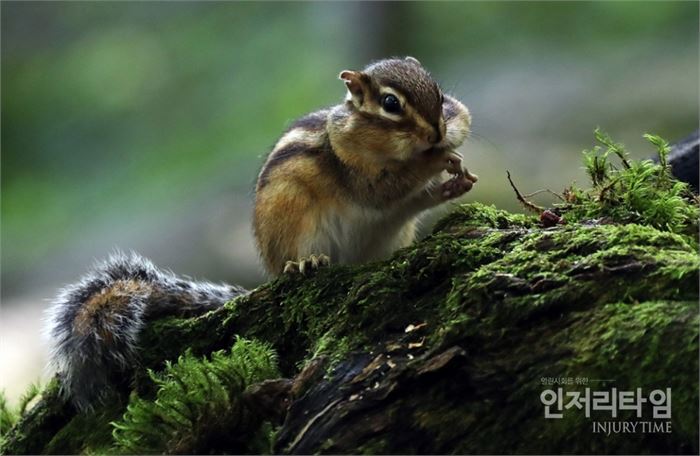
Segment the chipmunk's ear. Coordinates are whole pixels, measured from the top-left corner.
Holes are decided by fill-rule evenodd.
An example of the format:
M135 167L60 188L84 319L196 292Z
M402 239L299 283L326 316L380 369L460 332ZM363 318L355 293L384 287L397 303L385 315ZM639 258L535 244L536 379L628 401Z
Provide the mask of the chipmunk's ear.
M406 55L405 60L416 64L420 66L422 66L420 62L415 58L411 56L407 56Z
M346 70L339 73L339 79L343 80L348 90L348 99L352 100L356 107L360 107L364 100L365 94L368 89L369 78L363 73L358 71Z

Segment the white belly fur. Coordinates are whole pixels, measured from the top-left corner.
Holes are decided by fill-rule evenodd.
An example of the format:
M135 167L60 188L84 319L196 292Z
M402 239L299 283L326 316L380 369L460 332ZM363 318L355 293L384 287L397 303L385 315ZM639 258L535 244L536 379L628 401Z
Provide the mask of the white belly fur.
M342 213L335 211L328 211L318 225L319 229L300 246L300 257L322 253L330 256L332 263L349 264L354 264L386 258L397 249L403 247L412 241L415 228L416 217L398 216L390 210L382 211L357 205L345 206Z

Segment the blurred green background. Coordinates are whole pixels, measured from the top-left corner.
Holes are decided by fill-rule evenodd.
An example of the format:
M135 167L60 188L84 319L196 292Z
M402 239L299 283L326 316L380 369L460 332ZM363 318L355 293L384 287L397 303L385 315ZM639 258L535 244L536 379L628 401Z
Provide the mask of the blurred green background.
M374 59L395 55L413 55L429 68L445 89L462 100L472 109L474 136L463 148L468 167L482 179L464 199L491 202L508 209L520 210L504 175L508 168L523 192L546 188L559 190L574 180L585 183L579 152L593 145L593 129L599 125L628 146L635 158L653 155L640 136L650 131L676 141L698 127L698 3L689 2L258 3L169 2L2 2L2 310L0 363L4 372L1 385L14 397L45 363L44 346L39 343L41 312L60 285L76 279L90 263L117 248L137 251L178 273L254 286L263 280L250 233L251 194L262 159L288 122L305 113L341 101L345 92L336 75L345 68L359 69Z

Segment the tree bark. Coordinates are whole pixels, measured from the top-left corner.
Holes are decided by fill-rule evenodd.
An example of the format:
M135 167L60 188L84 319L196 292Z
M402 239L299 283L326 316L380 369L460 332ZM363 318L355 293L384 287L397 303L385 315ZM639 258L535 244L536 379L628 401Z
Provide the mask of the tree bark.
M79 414L58 396L58 379L48 386L42 398L10 432L1 451L6 454L95 452L112 448L111 422L121 418L131 393L147 398L155 394L146 369L160 370L187 350L200 357L231 346L237 336L269 342L276 350L282 375L292 380L254 386L246 400L256 422L273 424L272 451L279 453L698 453L698 270L697 240L645 226L589 223L542 228L533 217L511 214L478 204L457 206L426 239L396 253L390 260L353 267L330 267L310 277L281 277L214 311L195 318L163 318L152 322L141 336L141 365L128 375L128 385L108 404L89 416ZM545 418L541 392L562 387L564 393L576 391L640 391L647 397L652 390L672 390L672 414L670 419L653 419L650 402L645 404L639 418L633 411L622 411L613 419L609 411L564 409L562 419ZM615 433L594 432L594 423L623 422L671 423L671 433L641 432ZM235 451L241 448L221 448L212 443L211 452ZM574 384L549 384L548 380L563 378Z

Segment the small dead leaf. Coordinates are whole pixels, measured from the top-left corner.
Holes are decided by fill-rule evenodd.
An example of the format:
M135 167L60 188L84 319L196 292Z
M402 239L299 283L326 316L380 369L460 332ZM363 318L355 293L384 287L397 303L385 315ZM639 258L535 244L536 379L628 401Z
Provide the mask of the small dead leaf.
M419 348L423 346L425 339L425 337L424 337L418 342L411 342L408 344L408 348L410 349Z
M426 324L428 323L424 322L416 325L410 324L405 328L405 333L409 333L416 330L420 329L428 325Z
M380 353L377 357L376 357L367 365L365 367L358 375L354 377L351 383L358 383L363 381L369 377L374 371L382 366L384 362L384 355Z

